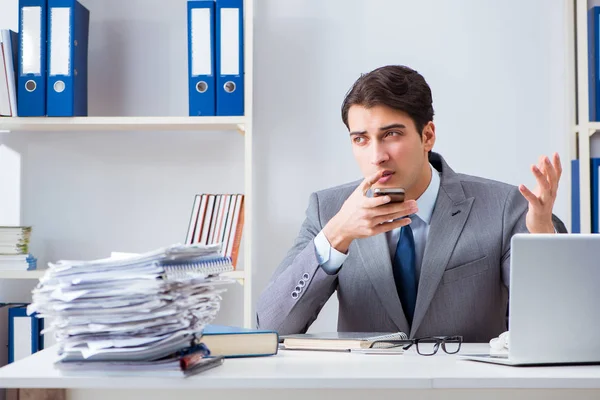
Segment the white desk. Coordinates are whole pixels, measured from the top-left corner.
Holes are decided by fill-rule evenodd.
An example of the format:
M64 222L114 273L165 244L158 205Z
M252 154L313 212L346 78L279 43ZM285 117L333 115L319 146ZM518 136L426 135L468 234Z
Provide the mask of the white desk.
M600 399L600 366L548 367L535 367L517 368L458 360L441 352L432 357L420 356L411 351L401 355L374 355L322 352L281 351L276 356L260 358L227 359L223 365L189 378L133 377L108 377L99 375L71 376L63 375L52 366L57 348L53 347L0 369L0 388L67 388L69 399L145 399L171 399L198 398L200 389L204 398L259 399L328 399L334 398L357 399L399 398L399 395L422 399L439 398L482 399L510 398L545 399ZM487 345L464 344L461 353L486 352Z

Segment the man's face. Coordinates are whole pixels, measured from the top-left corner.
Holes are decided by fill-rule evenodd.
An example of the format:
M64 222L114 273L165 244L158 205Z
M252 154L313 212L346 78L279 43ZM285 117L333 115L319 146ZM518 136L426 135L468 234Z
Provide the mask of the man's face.
M429 183L430 178L428 160L428 153L435 141L435 128L432 122L427 123L423 131L423 138L419 135L413 120L406 113L383 106L377 106L370 108L354 105L348 110L348 122L354 156L362 172L363 176L367 177L379 171L385 171L384 176L372 187L400 187L405 189L407 198L414 199L421 195Z

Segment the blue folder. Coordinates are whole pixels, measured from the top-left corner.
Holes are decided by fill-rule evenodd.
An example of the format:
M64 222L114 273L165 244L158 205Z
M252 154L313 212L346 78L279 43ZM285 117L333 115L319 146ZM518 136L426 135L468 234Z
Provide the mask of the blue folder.
M8 352L8 363L14 362L16 357L20 357L33 354L38 351L43 349L43 339L41 333L43 329L44 323L43 319L37 318L36 313L28 317L25 307L8 308L8 327L9 331ZM18 322L26 322L23 324ZM29 335L30 339L27 338Z
M598 47L600 44L600 5L592 8L588 11L588 63L589 113L590 121L598 121L600 118L600 97L600 64Z
M18 66L17 106L19 116L46 116L46 52L47 0L19 0L19 33Z
M600 205L599 188L600 170L599 172L600 164L600 158L591 158L590 162L591 200L591 233L600 233L600 217L599 213Z
M572 201L571 208L571 233L581 233L580 214L580 193L579 170L579 160L575 159L576 160L571 160L571 197Z
M47 115L56 117L87 116L88 112L88 85L87 78L89 23L89 10L76 0L48 0L48 38L47 49L48 55L47 98Z
M213 0L202 0L198 1L188 1L187 5L188 37L188 80L189 116L214 116L216 112L215 61L215 4Z
M216 80L217 91L216 96L216 115L221 116L244 116L244 63L243 0L216 0L217 75Z

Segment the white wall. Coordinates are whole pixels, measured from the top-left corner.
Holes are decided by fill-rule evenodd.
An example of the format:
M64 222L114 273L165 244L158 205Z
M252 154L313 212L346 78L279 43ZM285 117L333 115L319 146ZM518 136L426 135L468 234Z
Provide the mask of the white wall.
M360 178L339 113L343 96L359 74L388 63L406 64L420 71L432 86L438 138L436 147L455 170L518 184L534 184L529 168L539 155L559 151L566 164L569 98L567 93L563 6L563 0L514 0L500 1L462 0L353 0L256 0L254 107L255 210L255 300L291 244L302 222L310 192ZM141 251L183 240L194 195L200 191L243 191L243 138L235 133L110 132L106 133L48 133L0 134L0 141L20 150L23 157L23 223L34 225L32 248L42 263L61 258L106 256L111 250ZM185 1L135 0L81 0L92 12L90 47L90 115L187 115L185 18ZM242 289L236 285L227 293L218 322L242 324ZM0 282L0 300L28 295L29 284ZM315 329L335 329L336 308L333 300L319 318ZM568 223L568 179L563 179L555 211ZM0 0L0 24L8 19L4 6L17 0Z
M566 89L566 55L564 2L560 0L519 0L497 1L465 0L414 1L410 0L294 1L262 0L257 5L255 26L255 155L261 162L256 168L256 220L260 228L256 249L260 273L255 282L257 296L293 241L303 219L309 194L313 191L360 178L340 115L340 108L344 95L358 75L385 64L406 64L421 72L432 87L438 140L435 147L455 170L517 184L533 185L535 181L528 168L540 155L558 151L568 168L569 94ZM566 169L554 210L570 227L568 207L569 186ZM336 299L327 305L313 326L315 330L331 330L336 328Z

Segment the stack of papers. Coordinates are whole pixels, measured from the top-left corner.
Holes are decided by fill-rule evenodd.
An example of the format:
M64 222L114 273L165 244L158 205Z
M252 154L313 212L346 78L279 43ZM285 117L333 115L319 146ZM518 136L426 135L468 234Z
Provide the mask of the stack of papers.
M49 264L49 268L33 292L33 302L28 308L28 314L37 313L38 317L51 319L51 324L42 333L53 332L60 348L56 366L66 371L72 370L76 362L78 370L104 368L135 370L136 363L146 371L152 370L153 361L157 372L166 365L194 369L203 357L196 357L191 365L183 356L200 352L204 357L210 354L199 341L204 326L211 322L219 310L223 285L234 281L221 277L219 273L233 270L225 265L216 270L212 264L203 264L202 260L213 259L219 255L220 245L195 245L175 245L143 254L88 261L61 261ZM180 265L185 266L185 274L177 273ZM192 271L190 265L196 266Z

